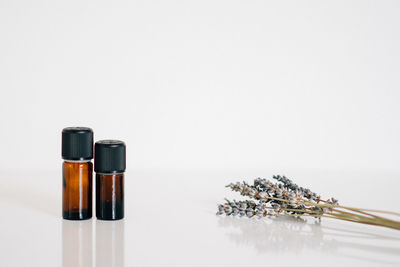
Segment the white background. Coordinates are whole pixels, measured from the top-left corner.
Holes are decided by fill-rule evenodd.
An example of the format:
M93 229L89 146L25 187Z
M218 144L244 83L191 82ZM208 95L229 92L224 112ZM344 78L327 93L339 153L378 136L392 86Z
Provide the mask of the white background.
M172 1L0 1L0 255L5 266L124 266L196 266L217 265L244 266L272 262L283 266L314 259L325 264L399 265L399 236L397 232L325 220L317 227L311 219L304 227L291 221L258 221L215 217L216 204L229 194L224 187L227 182L277 174L286 174L327 197L335 196L344 204L398 211L400 176L400 1L238 1L234 0ZM107 224L94 220L78 223L61 220L61 130L68 126L85 126L93 128L96 140L112 138L124 140L127 144L126 219L119 223ZM286 260L276 262L276 255Z
M0 88L1 92L0 119L2 124L0 163L1 168L47 168L60 165L60 140L62 127L80 125L93 127L96 139L117 138L126 141L128 148L128 168L269 168L368 169L386 169L399 170L400 152L400 78L400 5L398 1L117 1L4 1L0 1Z

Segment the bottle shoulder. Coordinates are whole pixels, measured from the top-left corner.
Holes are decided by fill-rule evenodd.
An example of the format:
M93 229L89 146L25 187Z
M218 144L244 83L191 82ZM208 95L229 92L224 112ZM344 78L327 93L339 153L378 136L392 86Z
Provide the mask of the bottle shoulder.
M108 178L122 178L124 177L124 173L96 173L96 177L107 179Z
M64 169L65 168L78 168L76 167L82 168L86 168L92 170L93 168L93 163L90 161L63 161L62 165Z

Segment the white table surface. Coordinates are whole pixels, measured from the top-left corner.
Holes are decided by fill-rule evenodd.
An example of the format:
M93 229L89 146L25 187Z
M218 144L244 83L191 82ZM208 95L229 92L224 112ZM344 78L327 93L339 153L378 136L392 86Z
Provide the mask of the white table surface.
M217 203L223 201L224 197L240 198L223 187L231 181L249 180L262 175L268 178L274 173L263 170L222 171L218 170L201 171L191 170L181 171L165 170L131 170L126 173L126 219L117 222L99 221L94 219L83 221L66 221L61 218L61 170L31 171L0 171L0 266L86 266L273 266L387 266L400 266L400 231L325 219L320 223L311 218L304 222L288 219L256 219L221 217L215 215ZM286 174L299 184L309 187L327 197L331 195L337 197L341 204L398 211L400 173L392 172L338 171L291 171Z

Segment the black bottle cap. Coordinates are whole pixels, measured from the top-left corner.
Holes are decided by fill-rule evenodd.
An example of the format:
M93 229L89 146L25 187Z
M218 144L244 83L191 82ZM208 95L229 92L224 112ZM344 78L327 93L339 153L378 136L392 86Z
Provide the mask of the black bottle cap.
M93 158L93 133L92 129L85 127L68 127L63 129L62 134L62 158L68 160L89 160Z
M117 140L102 140L95 143L95 153L94 168L96 172L101 173L120 173L125 171L126 167L126 147L124 142Z

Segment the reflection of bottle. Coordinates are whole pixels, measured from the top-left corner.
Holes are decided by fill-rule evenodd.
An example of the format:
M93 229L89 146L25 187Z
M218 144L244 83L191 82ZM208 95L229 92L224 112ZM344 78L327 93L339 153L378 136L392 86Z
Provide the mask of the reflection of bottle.
M91 160L93 157L93 132L90 128L80 127L69 127L62 130L62 158L64 159L63 168L63 202L63 219L78 220L88 219L92 217L92 177L93 167Z
M116 220L124 218L124 173L126 166L126 148L124 142L116 140L103 140L95 143L95 160L96 182L96 218L104 220Z
M124 220L116 221L113 222L97 220L96 223L96 267L124 267Z
M64 220L62 223L62 267L93 267L92 250L92 220L75 222L68 221Z

